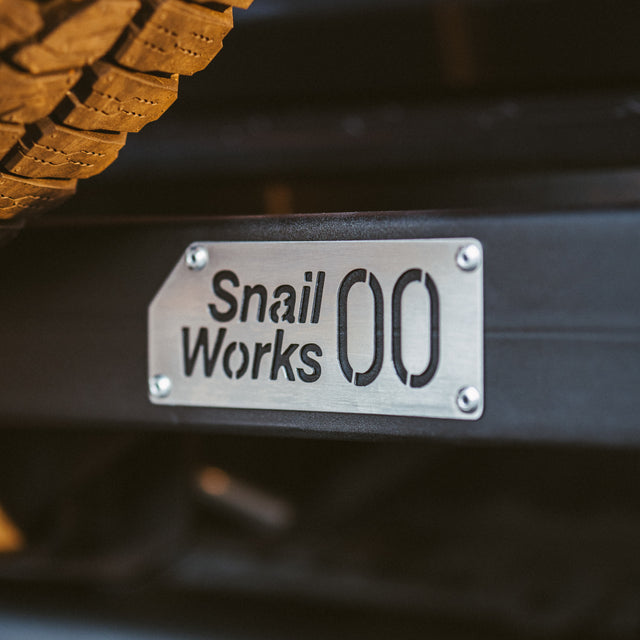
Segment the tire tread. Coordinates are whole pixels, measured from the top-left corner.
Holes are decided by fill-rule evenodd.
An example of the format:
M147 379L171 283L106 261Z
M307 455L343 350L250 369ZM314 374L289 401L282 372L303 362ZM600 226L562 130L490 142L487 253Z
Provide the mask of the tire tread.
M0 151L0 220L53 208L74 194L77 181L100 173L116 159L130 132L136 132L162 115L176 101L180 75L191 75L207 66L222 48L224 38L233 27L233 8L249 8L253 0L229 0L213 3L179 0L49 0L37 3L32 0L0 0Z

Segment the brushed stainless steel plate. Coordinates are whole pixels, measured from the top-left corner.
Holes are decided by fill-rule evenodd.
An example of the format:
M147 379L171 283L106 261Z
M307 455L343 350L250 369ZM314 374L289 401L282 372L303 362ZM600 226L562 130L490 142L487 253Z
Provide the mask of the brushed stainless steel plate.
M483 284L482 245L473 238L448 239L314 242L197 242L189 246L148 308L150 401L159 405L361 413L477 420L483 413Z

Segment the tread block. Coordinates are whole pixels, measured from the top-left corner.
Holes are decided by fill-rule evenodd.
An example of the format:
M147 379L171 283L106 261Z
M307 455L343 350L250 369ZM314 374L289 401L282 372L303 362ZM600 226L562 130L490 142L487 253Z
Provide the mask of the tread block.
M0 0L0 49L4 49L12 45L20 42L28 38L38 32L44 25L38 5L34 2L27 0Z
M244 9L248 9L252 4L254 0L221 0L220 3L221 4L236 8ZM208 3L212 0L193 0L196 2L204 4L204 3Z
M8 219L20 214L39 211L43 211L58 205L73 195L76 189L76 180L47 180L27 179L0 172L0 219Z
M133 24L127 32L124 40L115 53L115 60L126 67L147 72L160 72L190 75L204 68L222 48L223 39L233 26L232 8L221 11L179 0L148 0L141 13L142 24Z
M150 122L160 117L177 98L178 82L178 75L166 78L130 71L99 60L87 70L83 78L66 97L56 112L56 116L65 124L73 127L91 130L97 129L115 131L137 132Z
M253 0L224 0L223 4L238 8L245 9L249 8L253 2Z
M8 153L22 136L25 130L24 126L20 124L13 124L0 122L0 159Z
M14 63L34 73L45 73L82 66L90 64L106 53L113 45L140 7L140 0L95 0L91 2L72 2L64 5L65 15L60 15L60 10L45 13L46 27L42 35L32 42L26 43L17 50L12 57Z
M12 173L20 176L38 178L88 178L102 171L116 159L119 151L126 142L126 133L104 133L80 131L60 125L47 118L28 127L26 134L16 147L6 156L3 162L5 169Z
M82 72L75 70L37 76L17 70L5 63L0 63L0 118L5 121L19 123L28 123L33 122L49 114L61 100L71 86L75 84Z

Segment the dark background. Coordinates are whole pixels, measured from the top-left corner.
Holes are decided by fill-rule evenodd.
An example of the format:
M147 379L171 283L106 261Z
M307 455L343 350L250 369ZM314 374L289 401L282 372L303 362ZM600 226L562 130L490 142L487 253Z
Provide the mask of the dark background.
M640 5L633 0L565 1L527 0L448 1L376 0L359 2L261 0L247 12L235 11L236 25L219 56L204 73L181 79L179 100L162 119L138 134L131 134L119 160L101 176L80 185L80 195L56 215L210 215L428 209L447 207L530 207L595 206L638 202L637 162L640 143L640 61L637 30L640 19Z

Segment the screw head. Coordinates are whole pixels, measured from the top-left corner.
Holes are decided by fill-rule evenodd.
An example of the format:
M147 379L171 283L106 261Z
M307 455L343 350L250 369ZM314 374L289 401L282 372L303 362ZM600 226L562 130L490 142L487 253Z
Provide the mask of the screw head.
M165 398L170 394L172 387L172 383L169 377L163 374L158 374L150 377L148 382L149 386L149 394L155 398Z
M470 244L460 248L456 255L456 262L459 268L464 271L469 272L475 271L482 263L482 253L480 248L475 244Z
M481 399L479 390L471 385L460 389L457 396L456 402L459 409L465 413L473 413L479 408Z
M209 256L207 249L204 247L199 245L195 245L188 248L185 255L185 261L188 268L194 271L200 271L208 264Z

